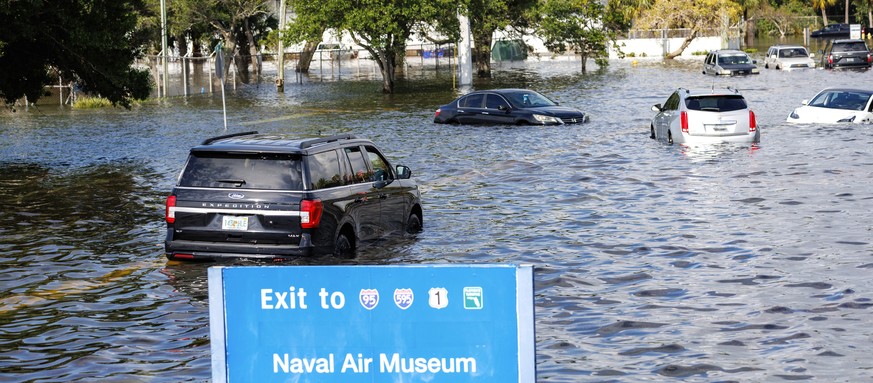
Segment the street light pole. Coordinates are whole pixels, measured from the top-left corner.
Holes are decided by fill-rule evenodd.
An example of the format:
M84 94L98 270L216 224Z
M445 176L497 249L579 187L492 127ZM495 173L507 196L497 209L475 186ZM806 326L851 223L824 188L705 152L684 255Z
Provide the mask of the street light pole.
M284 92L284 50L283 31L285 27L286 11L285 0L279 0L279 28L278 51L278 58L277 63L278 77L276 81L277 90L280 94Z

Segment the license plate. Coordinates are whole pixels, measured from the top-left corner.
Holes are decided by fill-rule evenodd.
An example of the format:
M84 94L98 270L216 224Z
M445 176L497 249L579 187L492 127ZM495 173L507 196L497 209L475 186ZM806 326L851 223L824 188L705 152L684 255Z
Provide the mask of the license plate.
M852 63L856 60L853 58L847 58L846 61L850 63Z
M724 125L706 124L704 126L705 129L714 131L719 132L723 132L727 131L727 126Z
M222 220L222 229L227 230L248 230L248 217L224 216Z

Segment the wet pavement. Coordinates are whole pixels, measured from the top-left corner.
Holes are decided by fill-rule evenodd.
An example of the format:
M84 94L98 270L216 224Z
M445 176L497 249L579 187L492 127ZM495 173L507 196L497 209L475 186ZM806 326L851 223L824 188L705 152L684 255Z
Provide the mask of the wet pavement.
M558 60L496 65L494 80L475 82L474 88L529 87L591 114L590 124L551 128L433 125L434 108L456 97L449 69L411 66L396 95L383 95L368 71L346 73L342 80L314 76L277 94L269 78L261 87L245 86L228 93L229 132L252 130L306 134L351 132L374 140L395 164L408 165L422 186L425 230L414 238L387 240L361 250L352 264L464 263L529 263L535 265L535 288L538 382L737 381L866 381L871 379L871 301L873 170L870 125L803 126L784 123L791 110L825 86L870 86L873 73L822 70L791 72L766 70L754 77L718 78L702 76L698 60L625 59L604 70L580 74L578 61ZM207 137L224 134L220 96L203 95L140 105L131 110L60 110L52 105L3 115L0 126L0 266L0 380L22 382L169 382L210 380L206 270L211 264L169 262L163 255L163 205L189 148ZM677 88L738 87L756 113L763 139L757 145L670 146L648 139L651 105L662 102ZM335 264L338 259L300 259L299 264Z

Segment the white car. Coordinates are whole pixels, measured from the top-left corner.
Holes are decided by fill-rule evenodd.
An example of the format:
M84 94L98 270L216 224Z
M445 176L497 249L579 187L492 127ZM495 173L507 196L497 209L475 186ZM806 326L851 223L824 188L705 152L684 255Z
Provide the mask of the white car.
M847 88L828 88L821 91L810 100L804 100L801 107L795 109L787 118L787 122L794 123L873 123L873 90L867 90Z
M721 90L691 91L680 87L667 100L663 105L657 104L651 108L657 113L651 121L651 138L671 143L677 143L758 142L760 137L754 112L749 109L744 98L738 91L731 89Z
M769 48L764 61L764 67L785 70L800 69L815 68L815 62L813 59L814 55L809 53L805 47L797 45L776 45Z

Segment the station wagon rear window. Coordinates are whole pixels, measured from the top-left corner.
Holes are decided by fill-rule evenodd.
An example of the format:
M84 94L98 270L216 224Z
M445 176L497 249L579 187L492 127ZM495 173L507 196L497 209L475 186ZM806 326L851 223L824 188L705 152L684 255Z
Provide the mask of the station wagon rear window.
M201 152L196 152L191 154L179 180L179 186L188 187L227 188L278 190L303 190L301 159L299 155L283 154L245 154Z
M723 112L747 109L747 105L744 98L739 95L721 95L719 96L708 96L690 97L685 100L687 109L692 110L702 111Z

